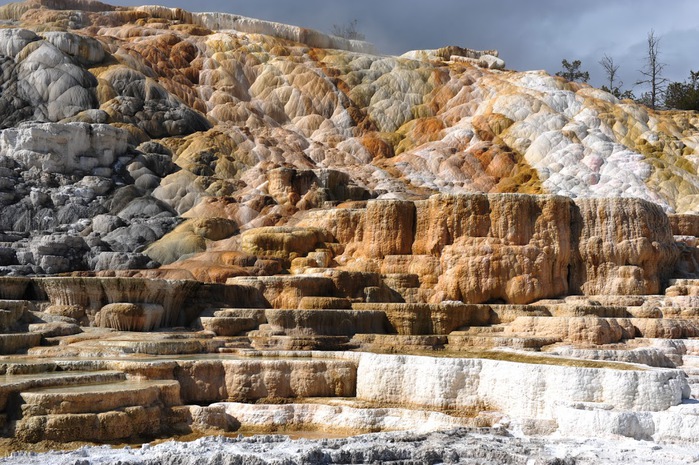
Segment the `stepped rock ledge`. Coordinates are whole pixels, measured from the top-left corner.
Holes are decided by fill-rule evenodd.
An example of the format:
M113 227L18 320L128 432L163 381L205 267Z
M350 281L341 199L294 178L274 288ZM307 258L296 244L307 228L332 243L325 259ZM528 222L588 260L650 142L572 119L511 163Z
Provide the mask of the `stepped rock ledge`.
M368 44L298 27L222 13L196 13L160 6L118 7L92 0L26 0L0 8L0 463L140 463L222 462L222 454L239 461L310 463L410 461L414 463L472 463L474 451L494 463L661 463L687 463L699 456L699 119L695 112L653 110L594 88L536 71L510 71L496 50L473 50L454 45L387 57ZM28 452L95 444L140 444L144 441L200 437L188 456L179 442L113 452L102 448L38 455ZM270 433L342 438L290 442Z

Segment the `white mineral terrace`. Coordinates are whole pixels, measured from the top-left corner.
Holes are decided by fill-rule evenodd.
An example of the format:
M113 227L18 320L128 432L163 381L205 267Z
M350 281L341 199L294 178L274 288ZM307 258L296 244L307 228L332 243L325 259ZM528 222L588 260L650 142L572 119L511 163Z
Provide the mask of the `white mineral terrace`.
M699 448L694 444L699 434L699 405L691 398L687 377L682 370L614 363L594 368L570 366L572 359L544 355L542 364L489 359L379 354L359 352L288 352L252 352L236 356L203 354L184 357L148 356L57 361L63 372L41 373L48 362L20 356L6 357L4 367L28 374L4 375L0 380L0 391L7 402L6 413L12 418L13 392L22 392L24 419L16 423L19 437L50 437L80 416L94 415L100 431L116 424L111 418L142 404L151 412L167 409L178 412L160 418L186 418L190 429L206 435L227 434L234 439L205 438L192 444L172 442L117 451L97 447L72 452L31 455L16 453L0 463L120 463L127 464L158 463L248 463L253 457L261 463L276 463L284 458L293 463L319 463L330 460L341 461L342 451L353 456L354 463L401 459L423 461L430 455L452 463L470 463L474 455L501 463L519 463L523 457L573 459L569 463L631 463L689 463L699 456ZM287 434L341 436L378 431L387 433L343 439L290 441L275 435L236 440L234 432L276 432ZM265 394L287 398L288 403L249 403L253 397ZM246 392L248 402L213 401L217 397L229 397ZM153 377L167 377L174 373L175 380L144 380ZM202 393L209 393L211 402L202 402ZM198 397L198 405L184 405Z

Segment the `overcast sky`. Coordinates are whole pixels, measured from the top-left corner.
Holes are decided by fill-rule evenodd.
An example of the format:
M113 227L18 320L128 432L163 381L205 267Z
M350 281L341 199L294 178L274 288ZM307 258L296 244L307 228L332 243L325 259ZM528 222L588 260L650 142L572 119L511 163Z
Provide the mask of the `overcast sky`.
M640 77L648 32L653 28L660 39L660 60L666 64L665 76L672 81L684 81L689 75L690 69L699 69L699 0L528 0L344 0L340 2L329 0L188 0L155 0L151 3L197 11L221 11L327 31L335 24L344 24L354 19L358 20L358 28L382 53L399 54L409 50L437 48L448 44L477 49L498 49L508 68L519 70L544 69L552 73L561 69L561 59L582 60L583 69L590 72L592 85L604 84L604 71L598 63L606 52L620 66L619 73L624 89L632 87ZM145 2L129 0L106 0L110 4L139 5ZM633 90L639 95L643 89L637 85Z

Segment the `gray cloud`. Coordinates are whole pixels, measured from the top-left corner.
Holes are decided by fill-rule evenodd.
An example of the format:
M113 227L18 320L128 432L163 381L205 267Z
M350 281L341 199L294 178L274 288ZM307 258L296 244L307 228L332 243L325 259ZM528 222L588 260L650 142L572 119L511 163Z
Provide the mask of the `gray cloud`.
M342 24L357 18L360 30L384 53L399 54L409 50L436 48L451 44L480 49L497 48L510 68L520 70L544 69L552 73L559 70L562 59L582 59L584 69L590 71L592 84L601 85L604 81L603 71L598 62L606 52L620 65L619 74L627 89L640 78L638 71L642 66L647 32L653 28L661 39L661 59L667 64L665 75L672 80L684 80L692 68L699 69L699 63L695 63L699 40L699 28L682 24L692 24L691 18L699 18L699 3L694 0L667 0L661 4L655 0L588 0L582 3L557 0L433 0L429 2L413 0L359 0L336 2L325 0L246 0L229 1L203 0L198 1L168 0L155 3L197 11L223 11L327 31L335 24ZM142 1L116 0L112 4L129 5L143 4ZM638 87L633 90L639 93L644 89Z

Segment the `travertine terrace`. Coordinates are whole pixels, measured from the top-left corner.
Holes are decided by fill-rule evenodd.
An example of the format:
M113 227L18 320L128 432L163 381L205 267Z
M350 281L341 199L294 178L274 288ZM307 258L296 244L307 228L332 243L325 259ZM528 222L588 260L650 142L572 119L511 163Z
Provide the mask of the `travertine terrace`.
M339 434L402 430L427 432L462 427L507 429L526 435L626 437L683 444L699 438L699 270L697 242L699 235L699 118L692 112L657 112L593 88L535 71L509 71L496 51L477 51L455 46L409 52L400 57L380 55L370 44L338 38L315 31L227 14L197 13L154 6L127 8L86 0L30 0L0 7L0 426L9 447L72 442L120 443L191 434L329 430Z

